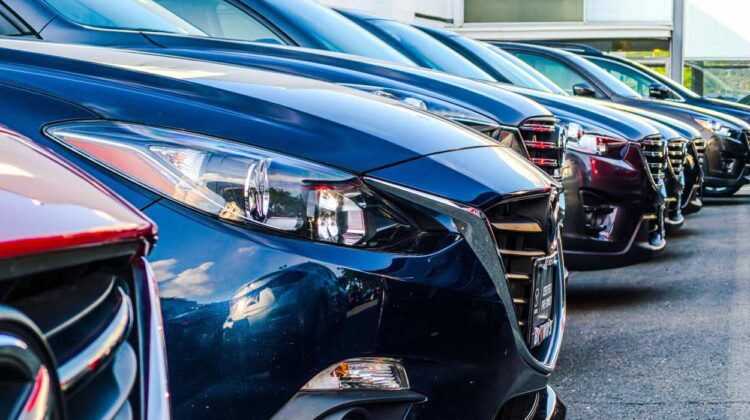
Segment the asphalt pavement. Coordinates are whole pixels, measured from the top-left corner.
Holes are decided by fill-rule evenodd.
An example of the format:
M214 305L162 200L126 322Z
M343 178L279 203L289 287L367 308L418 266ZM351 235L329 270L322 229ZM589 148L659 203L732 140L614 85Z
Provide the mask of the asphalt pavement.
M651 261L634 266L610 270L572 273L568 290L568 321L562 352L552 382L568 406L570 419L750 419L750 189L745 188L732 198L707 200L702 212L689 216L684 227L670 236L664 253Z

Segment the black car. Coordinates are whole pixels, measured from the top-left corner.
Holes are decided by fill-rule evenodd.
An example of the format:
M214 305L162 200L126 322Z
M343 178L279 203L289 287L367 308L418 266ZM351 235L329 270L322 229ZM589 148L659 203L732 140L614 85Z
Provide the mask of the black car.
M688 124L700 131L706 143L704 166L705 190L707 195L728 196L733 194L750 181L750 125L740 119L727 114L674 101L646 99L603 69L585 58L568 51L537 45L501 42L496 45L522 59L547 76L570 94L611 101L640 108L669 116Z
M741 98L739 102L732 102L724 100L705 97L698 94L672 79L644 65L620 56L605 53L595 48L582 44L560 43L545 43L545 45L563 49L578 54L596 64L631 87L644 97L669 100L721 112L738 118L750 124L750 107Z

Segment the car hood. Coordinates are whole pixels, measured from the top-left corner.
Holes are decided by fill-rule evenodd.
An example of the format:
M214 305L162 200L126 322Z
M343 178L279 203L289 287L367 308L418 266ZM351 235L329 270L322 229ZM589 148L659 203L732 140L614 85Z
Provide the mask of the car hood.
M746 130L750 130L750 126L740 119L727 114L709 109L671 101L648 99L627 99L616 101L635 107L665 114L688 124L692 127L701 130L702 127L693 120L695 118L712 120L720 123L724 126L736 131Z
M3 223L0 229L0 259L4 258L126 240L153 239L156 230L152 223L118 198L82 173L49 152L14 133L0 127L0 203L4 220L13 222Z
M690 140L700 136L700 132L688 124L665 115L635 107L611 102L603 102L602 104L605 106L645 118L658 128L665 126L672 130L680 137ZM666 133L662 130L662 134L665 139L673 138L671 137L666 137Z
M556 117L581 123L585 125L602 128L631 141L639 141L648 136L657 134L658 130L643 119L607 107L602 104L595 103L577 98L564 96L511 85L502 84L503 87L526 96L541 104L551 111Z
M441 152L496 144L489 138L432 115L368 93L310 79L210 62L98 47L55 44L34 41L0 40L0 81L32 89L79 104L104 118L170 127L238 141L358 173Z
M703 107L719 112L727 114L740 119L749 124L750 124L750 106L739 103L704 97L694 101L694 104Z
M166 34L146 33L147 38L161 47L159 53L264 69L319 79L334 83L375 84L379 81L389 85L397 82L403 88L419 91L471 109L506 125L518 126L527 118L551 115L550 111L531 100L488 84L422 68L401 65L369 58L340 53L303 48Z
M550 189L556 182L540 169L532 164L508 147L496 145L491 147L467 149L431 155L390 167L367 173L369 177L405 186L478 208L486 208L493 204L516 195Z

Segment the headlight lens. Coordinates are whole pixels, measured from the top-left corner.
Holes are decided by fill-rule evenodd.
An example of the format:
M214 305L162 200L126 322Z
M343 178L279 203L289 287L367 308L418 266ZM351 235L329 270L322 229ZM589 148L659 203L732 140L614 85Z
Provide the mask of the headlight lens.
M432 114L442 117L480 132L491 137L495 137L494 135L501 127L498 123L489 118L469 109L439 99L401 90L366 85L346 84L345 86L368 92L395 100L414 108L426 111Z
M614 158L622 158L627 147L629 141L616 138L610 135L603 135L585 132L582 126L576 123L565 123L566 148L589 154L609 157Z
M174 201L232 222L262 226L312 240L345 245L379 247L409 236L415 230L409 219L384 199L369 189L354 175L313 163L226 140L179 131L128 123L101 121L85 121L52 125L44 128L47 135L100 164Z
M718 135L725 136L730 136L730 130L728 127L724 127L721 123L710 119L694 118L694 121L704 129L710 132L712 132Z

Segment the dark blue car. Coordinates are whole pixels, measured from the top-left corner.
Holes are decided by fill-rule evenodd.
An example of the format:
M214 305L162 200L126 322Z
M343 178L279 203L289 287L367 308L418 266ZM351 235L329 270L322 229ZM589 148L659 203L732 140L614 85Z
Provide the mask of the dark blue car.
M565 410L547 384L559 351L565 319L563 270L559 237L559 190L553 180L513 151L476 132L389 99L314 80L234 66L112 49L6 39L0 42L0 94L9 106L0 106L0 122L67 157L141 209L159 225L159 243L151 256L162 300L175 417L342 418L347 414L400 419L407 414L421 418L509 418L519 412L560 419Z

